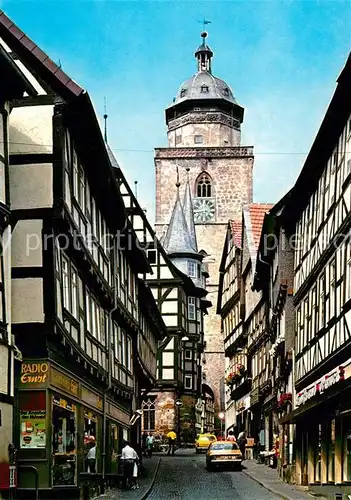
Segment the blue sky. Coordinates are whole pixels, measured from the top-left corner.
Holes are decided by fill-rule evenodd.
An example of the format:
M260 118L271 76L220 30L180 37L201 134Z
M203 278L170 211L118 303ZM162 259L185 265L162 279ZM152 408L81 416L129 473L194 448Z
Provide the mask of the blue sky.
M153 223L154 207L154 178L153 147L166 146L166 130L164 120L164 108L170 103L181 83L195 72L194 50L200 44L201 18L210 19L208 42L214 52L213 73L229 83L238 102L245 107L242 145L255 145L254 196L256 202L277 202L294 183L322 119L351 46L351 2L341 0L306 0L226 1L222 0L204 1L81 1L22 1L0 0L1 7L53 60L61 62L62 68L91 94L98 115L103 116L105 96L108 104L108 140L131 184L138 179L138 196Z

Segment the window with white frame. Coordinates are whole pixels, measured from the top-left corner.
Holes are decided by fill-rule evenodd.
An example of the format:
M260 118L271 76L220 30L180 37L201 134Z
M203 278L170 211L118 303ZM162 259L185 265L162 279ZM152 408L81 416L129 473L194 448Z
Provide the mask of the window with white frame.
M188 297L188 319L191 320L195 320L196 318L196 301L195 297Z
M190 261L188 261L188 276L196 278L196 264L194 262Z
M185 389L192 389L192 375L185 375L184 380L184 385Z
M185 356L184 354L185 359L190 360L192 359L192 351L189 349L185 349Z

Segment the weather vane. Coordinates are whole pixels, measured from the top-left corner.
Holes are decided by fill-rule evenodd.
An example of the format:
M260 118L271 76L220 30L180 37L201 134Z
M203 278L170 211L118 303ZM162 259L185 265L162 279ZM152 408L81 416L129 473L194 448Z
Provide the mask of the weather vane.
M203 21L199 21L203 26L203 31L205 31L206 27L205 29L206 25L211 24L211 21L209 20L203 19Z

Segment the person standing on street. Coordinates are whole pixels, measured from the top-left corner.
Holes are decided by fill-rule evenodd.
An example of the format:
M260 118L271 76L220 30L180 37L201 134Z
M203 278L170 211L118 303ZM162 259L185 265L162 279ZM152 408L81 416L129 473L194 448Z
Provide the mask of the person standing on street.
M88 452L86 456L86 460L88 468L88 472L91 473L96 473L96 452L97 450L95 437L91 436L89 439L89 443L90 447Z
M134 465L139 459L139 458L135 450L131 447L127 441L125 441L125 445L123 449L122 448L122 453L121 458L123 466L123 471L125 488L132 488L134 469Z
M246 432L244 431L239 434L237 442L243 458L244 461L245 459L245 452L247 440L246 437Z
M167 435L169 448L168 449L168 454L169 456L172 451L172 456L174 455L175 451L175 447L177 436L174 430L171 430Z
M146 444L148 457L151 458L152 454L154 438L150 432L146 439Z

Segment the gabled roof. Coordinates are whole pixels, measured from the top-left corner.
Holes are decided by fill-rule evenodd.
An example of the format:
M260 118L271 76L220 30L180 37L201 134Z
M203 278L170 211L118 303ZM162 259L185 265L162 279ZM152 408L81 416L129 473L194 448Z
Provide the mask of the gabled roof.
M14 53L19 57L23 57L28 63L34 71L37 71L45 77L52 89L64 97L74 96L77 97L85 91L75 82L55 63L50 59L48 55L39 48L24 32L20 30L12 20L8 18L2 10L0 10L0 36Z
M244 230L246 234L248 247L250 254L253 270L255 267L257 253L261 235L264 218L266 213L269 212L274 205L272 204L265 204L253 203L247 205L243 207L243 216Z

